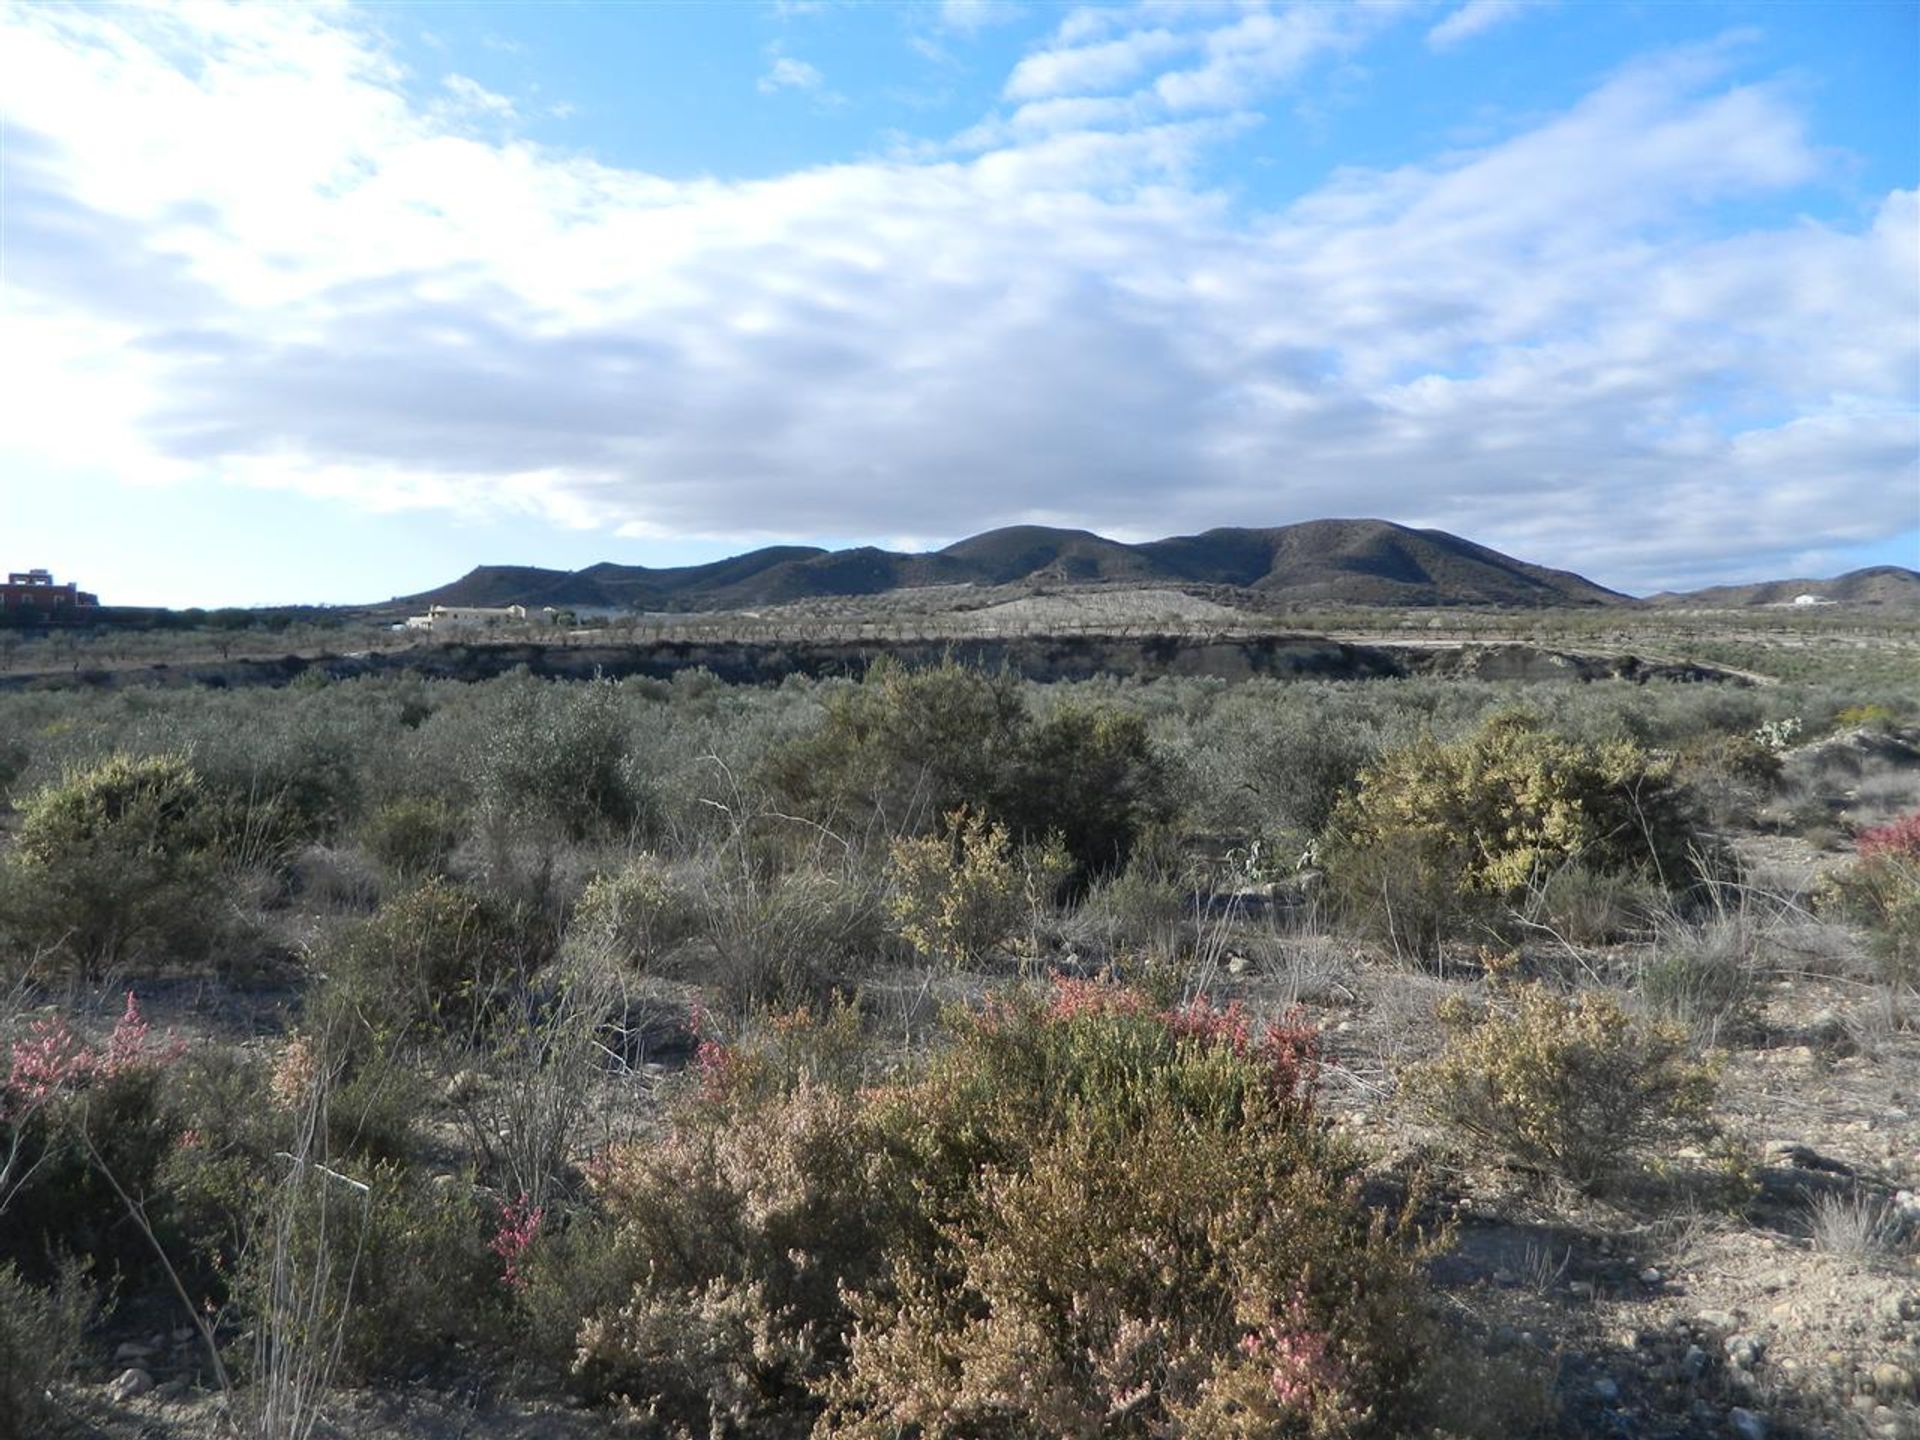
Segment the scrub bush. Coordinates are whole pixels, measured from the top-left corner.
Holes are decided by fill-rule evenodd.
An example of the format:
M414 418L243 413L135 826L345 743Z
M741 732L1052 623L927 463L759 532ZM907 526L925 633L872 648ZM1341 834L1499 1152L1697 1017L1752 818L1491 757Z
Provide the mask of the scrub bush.
M136 757L118 754L36 791L24 804L14 845L0 876L0 924L28 948L91 971L132 959L197 958L205 954L217 929L212 919L220 814L192 767L179 755Z
M65 1267L50 1288L31 1284L9 1263L0 1261L0 1436L56 1436L67 1417L57 1392L67 1382L79 1356L83 1335L94 1309L94 1297L75 1267Z
M1573 864L1598 874L1635 877L1674 892L1693 885L1708 847L1685 791L1674 780L1671 765L1624 741L1587 745L1544 733L1524 716L1496 717L1471 737L1448 744L1428 737L1386 755L1362 773L1357 789L1340 801L1331 820L1324 860L1336 894L1357 924L1415 949L1430 950L1442 939L1469 926L1497 926L1526 899L1529 889Z
M575 907L566 936L571 948L584 953L611 958L639 973L651 971L669 950L698 931L700 918L694 897L688 894L677 877L655 856L641 853L614 872L595 877L587 885Z
M406 883L445 873L450 858L462 839L463 824L452 807L437 797L405 796L389 801L374 810L361 827L360 837L370 856L388 873Z
M1857 861L1828 880L1826 900L1845 915L1867 928L1869 945L1885 982L1899 987L1920 986L1920 811L1861 832L1856 838Z
M1065 980L952 1018L953 1044L916 1073L864 1088L849 1052L846 1010L827 1022L789 1021L748 1046L702 1045L699 1088L681 1099L663 1142L616 1147L596 1170L600 1199L634 1277L622 1303L590 1316L580 1335L578 1374L592 1392L623 1397L663 1429L715 1435L927 1436L1400 1434L1419 1408L1427 1340L1418 1241L1410 1227L1358 1203L1359 1158L1313 1122L1313 1037L1294 1023L1257 1027L1239 1007L1160 1010L1136 990Z
M1017 855L1004 827L963 809L948 815L944 835L897 839L891 849L890 877L894 891L888 908L899 934L921 955L963 965L974 963L1008 938L1037 904L1046 903L1065 872L1064 854Z
M483 1022L513 988L524 984L548 957L553 944L536 917L522 907L503 904L435 877L383 903L373 915L350 923L322 951L321 961L327 982L323 1005L330 1015L352 1016L364 1030L378 1037L469 1030Z
M1515 991L1511 1007L1475 1015L1455 1001L1441 1011L1452 1032L1443 1053L1413 1070L1407 1085L1431 1116L1477 1143L1489 1144L1521 1168L1558 1176L1591 1191L1635 1166L1644 1150L1660 1142L1709 1136L1716 1081L1711 1068L1688 1059L1686 1030L1674 1025L1634 1020L1610 996L1593 991L1568 1000L1535 983Z

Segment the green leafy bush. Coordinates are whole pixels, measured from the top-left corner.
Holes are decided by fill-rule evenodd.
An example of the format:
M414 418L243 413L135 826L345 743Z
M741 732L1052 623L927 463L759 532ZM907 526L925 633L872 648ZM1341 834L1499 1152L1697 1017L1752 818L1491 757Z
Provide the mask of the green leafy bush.
M814 733L779 747L766 758L766 779L789 806L824 822L859 832L871 825L895 833L922 829L961 805L990 810L1003 767L1030 722L1017 683L1010 674L992 674L951 662L915 671L883 658L868 670L861 684L829 695L824 721Z
M167 1079L181 1052L178 1042L155 1041L131 993L120 1020L106 1041L94 1043L75 1031L59 1011L41 1016L10 1044L0 1090L0 1196L0 1259L12 1259L33 1279L49 1279L51 1257L68 1255L82 1258L100 1274L151 1275L154 1256L129 1219L125 1196L155 1196L161 1165L180 1137L180 1124L167 1103ZM161 1196L149 1219L160 1230L167 1225L166 1197Z
M553 944L536 917L521 907L502 904L435 877L383 903L371 917L349 923L324 949L321 959L327 982L326 1005L332 1015L349 1017L375 1036L470 1028L479 1022L517 986L525 982L548 957Z
M75 1267L65 1267L51 1287L32 1285L9 1263L0 1261L0 1436L57 1436L68 1416L57 1398L79 1356L83 1335L94 1309L94 1296Z
M300 1192L288 1244L294 1266L308 1275L325 1275L330 1292L313 1318L325 1340L339 1324L341 1380L360 1383L411 1378L419 1371L445 1371L456 1346L493 1346L500 1341L511 1298L488 1240L498 1227L498 1214L464 1182L436 1184L391 1165L376 1165L356 1178L370 1188L363 1196L336 1182L309 1185ZM271 1258L264 1246L254 1249L239 1288L244 1309L257 1316L271 1303L272 1276L262 1268ZM321 1252L330 1246L332 1263Z
M1069 703L1056 708L1025 730L987 808L1011 827L1017 839L1032 843L1057 835L1082 877L1116 871L1125 866L1143 832L1173 815L1173 798L1166 763L1152 744L1144 717L1112 707Z
M658 856L642 853L614 872L597 876L586 885L570 919L567 938L571 948L614 959L637 972L650 972L673 947L698 932L700 917L697 903Z
M1668 1023L1635 1021L1611 996L1593 991L1568 1000L1535 983L1518 989L1510 1006L1476 1015L1457 1003L1442 1011L1453 1032L1440 1056L1416 1068L1407 1079L1410 1091L1435 1119L1495 1149L1522 1167L1559 1176L1582 1188L1593 1189L1633 1168L1647 1148L1663 1141L1711 1136L1710 1109L1717 1085L1711 1068L1688 1059L1686 1031Z
M408 883L443 873L462 836L463 824L452 806L437 797L405 796L389 801L374 810L361 827L361 839L374 861L390 874Z
M922 832L959 807L983 811L1004 823L1019 843L1041 843L1058 834L1083 877L1121 867L1142 828L1171 814L1172 798L1166 763L1151 743L1142 717L1106 706L1064 705L1036 722L1015 680L949 662L918 671L883 662L872 667L861 685L831 697L823 724L814 734L777 748L765 763L766 779L789 806L818 820L857 831Z
M506 711L482 738L479 787L482 803L501 817L552 827L576 842L597 834L624 834L645 819L648 800L631 764L631 734L613 682L567 685L538 681L523 675L510 678Z
M205 955L217 931L213 893L220 816L191 766L179 756L132 757L121 753L38 790L24 803L15 842L0 877L0 924L26 947L93 969L132 959L191 959Z
M1330 825L1324 861L1336 894L1358 924L1416 949L1431 949L1440 939L1469 926L1497 925L1554 873L1575 863L1596 874L1636 876L1667 890L1683 891L1694 883L1709 845L1669 764L1624 741L1591 746L1543 733L1523 716L1499 716L1471 737L1449 744L1428 738L1387 754L1362 773L1357 789L1339 802Z

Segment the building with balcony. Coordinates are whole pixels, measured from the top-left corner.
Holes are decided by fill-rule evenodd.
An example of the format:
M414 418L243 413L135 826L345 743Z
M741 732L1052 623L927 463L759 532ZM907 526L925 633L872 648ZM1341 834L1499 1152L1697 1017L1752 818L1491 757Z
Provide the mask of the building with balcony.
M21 572L10 572L4 585L0 587L0 613L19 614L34 612L51 615L99 606L98 598L94 594L79 591L75 582L56 584L49 570L37 568Z

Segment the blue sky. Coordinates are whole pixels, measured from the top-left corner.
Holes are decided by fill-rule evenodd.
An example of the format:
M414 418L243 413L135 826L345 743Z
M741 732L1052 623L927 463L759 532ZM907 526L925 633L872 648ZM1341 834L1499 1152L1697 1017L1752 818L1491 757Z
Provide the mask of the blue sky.
M480 563L687 563L774 541L932 546L1022 520L1081 526L1128 538L1355 514L1439 527L1633 591L1920 559L1920 4L1556 4L1525 0L1390 0L1369 4L786 4L0 7L0 561L49 565L122 603L353 602L426 588Z

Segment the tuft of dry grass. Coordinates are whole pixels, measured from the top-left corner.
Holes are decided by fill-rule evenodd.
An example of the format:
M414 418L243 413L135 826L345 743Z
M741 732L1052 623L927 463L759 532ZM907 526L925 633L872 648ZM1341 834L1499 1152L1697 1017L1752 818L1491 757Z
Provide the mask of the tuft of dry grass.
M1898 1209L1884 1198L1863 1190L1835 1191L1815 1196L1808 1205L1808 1223L1815 1250L1867 1265L1887 1265L1913 1248L1912 1227Z

